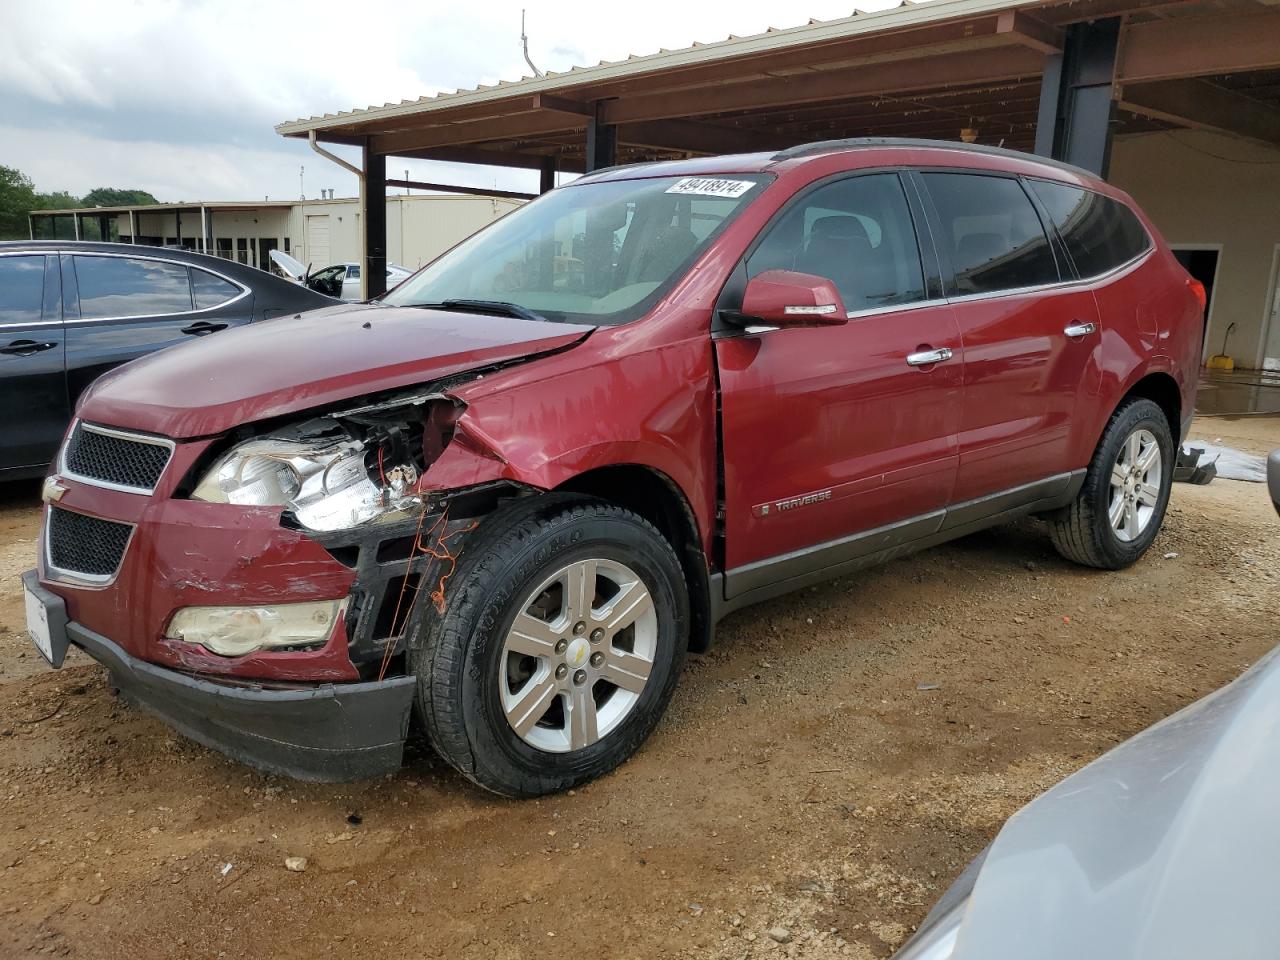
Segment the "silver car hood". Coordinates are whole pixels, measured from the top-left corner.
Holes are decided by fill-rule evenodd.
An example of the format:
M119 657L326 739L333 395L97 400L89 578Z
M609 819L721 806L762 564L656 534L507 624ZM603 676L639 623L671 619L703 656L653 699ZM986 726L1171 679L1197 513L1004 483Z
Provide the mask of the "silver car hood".
M300 261L281 250L273 249L269 254L271 261L289 278L300 281L308 270Z
M1186 960L1274 958L1280 956L1280 648L1234 682L1141 733L1046 792L1013 816L957 888L974 881L966 902L960 888L943 898L952 911L954 947L909 943L901 956L977 960ZM932 913L920 933L939 918Z

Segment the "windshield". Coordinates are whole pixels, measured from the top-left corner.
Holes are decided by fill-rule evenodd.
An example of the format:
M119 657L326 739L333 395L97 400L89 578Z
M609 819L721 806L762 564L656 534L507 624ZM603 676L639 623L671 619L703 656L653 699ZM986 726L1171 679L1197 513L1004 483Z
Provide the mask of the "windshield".
M431 306L459 300L506 304L547 319L598 324L619 324L639 317L681 276L730 219L761 192L767 178L758 174L734 174L721 177L672 177L590 183L558 189L518 209L457 246L381 299L393 306Z

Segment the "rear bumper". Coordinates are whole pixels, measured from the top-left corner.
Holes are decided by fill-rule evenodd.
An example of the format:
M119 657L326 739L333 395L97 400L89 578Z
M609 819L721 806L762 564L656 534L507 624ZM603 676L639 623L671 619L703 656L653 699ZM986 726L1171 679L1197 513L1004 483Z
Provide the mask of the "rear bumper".
M120 645L76 622L66 620L64 600L41 586L34 570L23 574L24 585L49 609L55 665L60 663L69 643L79 647L108 669L112 683L127 699L147 709L190 738L256 768L304 780L335 782L371 777L396 770L401 765L415 685L414 677L398 677L378 682L305 684L204 678L153 664L130 655Z

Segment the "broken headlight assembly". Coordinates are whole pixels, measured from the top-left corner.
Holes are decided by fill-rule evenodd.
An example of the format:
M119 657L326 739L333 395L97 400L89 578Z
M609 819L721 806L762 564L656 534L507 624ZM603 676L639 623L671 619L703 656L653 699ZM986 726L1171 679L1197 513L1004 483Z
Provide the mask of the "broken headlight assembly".
M457 410L447 401L440 410L432 403L394 404L315 419L240 443L225 453L204 473L191 494L193 499L237 505L286 507L304 528L321 532L346 529L372 521L407 517L422 504L415 491L420 474L448 443Z

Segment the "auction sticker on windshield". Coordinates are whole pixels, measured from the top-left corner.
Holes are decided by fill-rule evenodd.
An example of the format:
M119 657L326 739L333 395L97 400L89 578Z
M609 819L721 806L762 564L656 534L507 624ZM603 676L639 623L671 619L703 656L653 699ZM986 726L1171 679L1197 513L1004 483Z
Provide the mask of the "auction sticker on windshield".
M685 194L729 198L738 198L756 185L753 181L716 178L686 177L679 180L664 192L671 194Z

